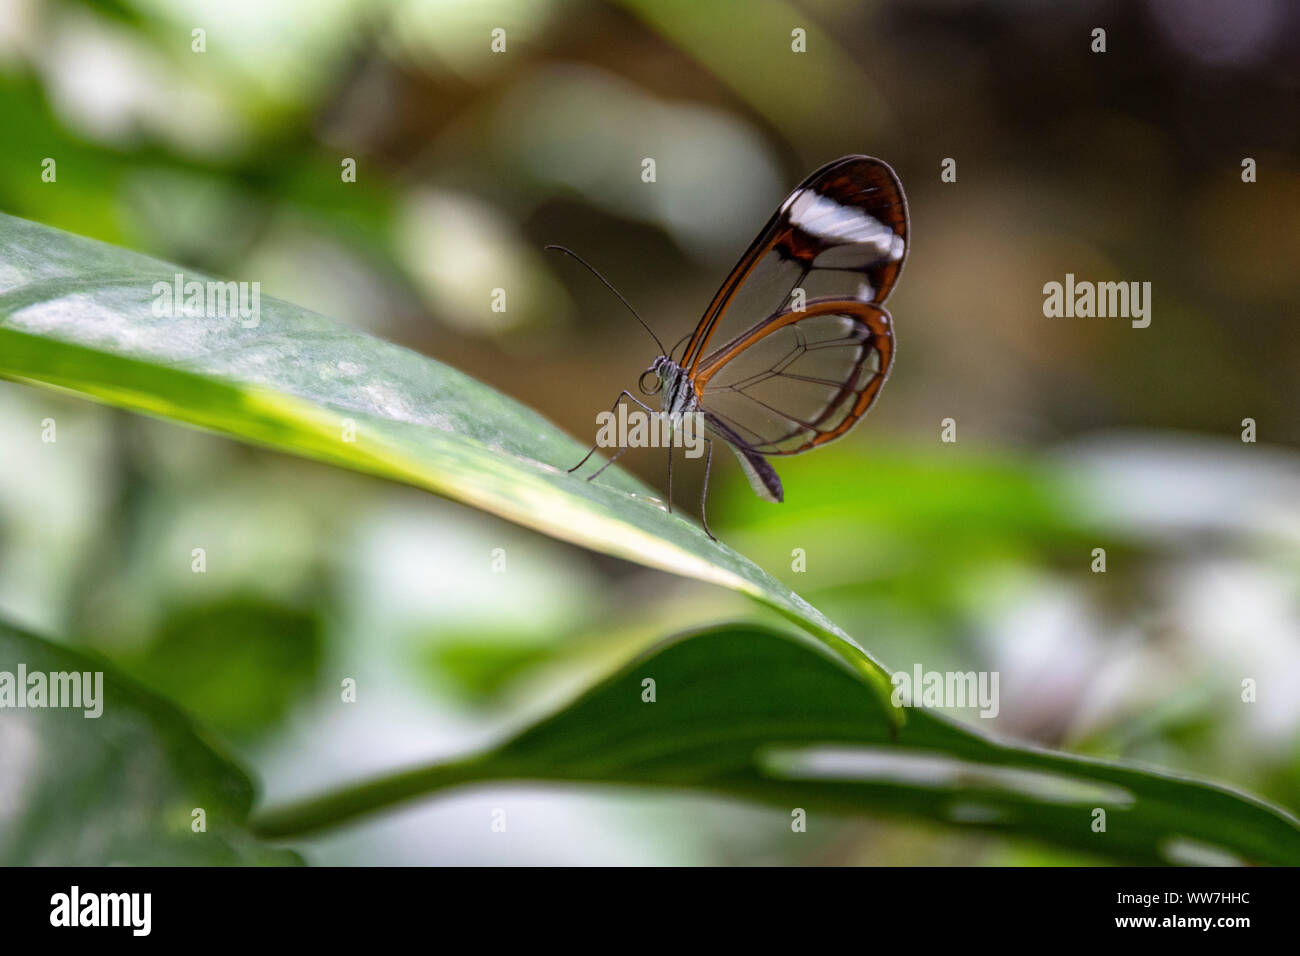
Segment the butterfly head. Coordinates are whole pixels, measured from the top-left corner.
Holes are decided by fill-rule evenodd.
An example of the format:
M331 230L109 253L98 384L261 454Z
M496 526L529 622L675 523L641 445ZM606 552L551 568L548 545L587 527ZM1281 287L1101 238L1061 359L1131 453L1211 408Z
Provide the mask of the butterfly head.
M658 392L662 389L668 373L668 367L672 364L666 356L660 355L654 361L651 366L644 371L640 378L638 387L642 394L649 396Z

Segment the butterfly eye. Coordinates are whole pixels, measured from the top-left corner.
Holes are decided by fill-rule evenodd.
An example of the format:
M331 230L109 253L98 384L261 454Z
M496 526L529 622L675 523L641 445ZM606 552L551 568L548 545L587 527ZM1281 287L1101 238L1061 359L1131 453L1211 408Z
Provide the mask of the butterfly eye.
M659 377L657 370L652 367L643 372L639 382L639 389L643 394L648 396L654 394L660 390L662 383Z

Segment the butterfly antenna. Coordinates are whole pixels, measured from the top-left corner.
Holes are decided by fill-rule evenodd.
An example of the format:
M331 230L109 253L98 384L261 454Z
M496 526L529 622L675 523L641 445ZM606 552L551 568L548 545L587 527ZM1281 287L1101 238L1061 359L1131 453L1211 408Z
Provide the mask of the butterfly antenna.
M693 332L688 332L679 339L672 348L672 352L674 352L690 338L693 334ZM672 353L669 353L669 358L672 358Z
M575 252L561 245L550 244L543 247L549 251L556 251L566 254L576 260L600 280L624 305L651 336L659 347L662 355L669 354L651 328L626 299L598 270Z

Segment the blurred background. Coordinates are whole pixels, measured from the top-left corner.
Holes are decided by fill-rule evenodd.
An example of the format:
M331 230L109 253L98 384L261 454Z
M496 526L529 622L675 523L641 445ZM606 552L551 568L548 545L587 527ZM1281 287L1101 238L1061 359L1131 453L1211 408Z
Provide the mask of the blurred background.
M712 480L710 521L722 538L796 589L895 669L999 670L1002 706L996 720L953 715L1015 738L1201 774L1300 809L1300 333L1300 7L1282 0L1108 2L425 0L0 0L0 210L244 281L450 363L540 411L580 438L655 355L653 343L596 281L541 246L562 242L591 259L668 341L688 332L730 267L788 190L818 165L847 153L870 153L895 166L909 195L913 233L908 266L890 302L900 347L892 378L868 419L839 444L780 464L787 503L758 502L728 456ZM12 383L0 384L0 616L54 638L89 643L213 727L259 774L272 801L484 743L647 644L682 629L752 613L739 596L582 551L429 495ZM1040 847L880 820L846 820L791 841L785 813L692 797L639 792L516 788L463 792L305 843L308 859L325 863L1077 863ZM1120 319L1043 317L1043 283L1077 278L1152 283L1151 327ZM515 602L501 604L485 555L506 547ZM621 461L662 489L663 455L638 449ZM339 675L357 676L366 692L356 707L337 704ZM700 475L681 468L679 501L697 500ZM193 541L207 541L208 574L189 573ZM509 810L509 834L488 831L489 811ZM509 287L509 311L491 312L490 289ZM58 420L58 446L39 442L43 418ZM40 182L42 158L57 158L58 183ZM1244 678L1259 681L1259 702L1241 703ZM956 419L957 442L940 442L942 419ZM1091 52L1093 28L1106 29L1107 53ZM656 183L640 181L644 157L656 159ZM1108 552L1105 574L1090 570L1096 547ZM356 183L341 181L343 159L356 159ZM1242 442L1244 418L1256 421L1258 442ZM940 181L944 159L956 160L956 182ZM807 551L807 571L792 570L792 549ZM493 29L505 29L505 53L491 52Z

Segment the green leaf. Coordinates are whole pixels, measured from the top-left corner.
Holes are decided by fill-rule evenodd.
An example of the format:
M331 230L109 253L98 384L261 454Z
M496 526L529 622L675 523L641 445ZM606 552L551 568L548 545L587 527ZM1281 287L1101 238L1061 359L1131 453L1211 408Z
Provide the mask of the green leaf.
M1281 809L1224 787L1155 770L995 741L927 711L914 710L901 730L892 729L866 693L862 676L810 641L754 626L729 625L672 640L588 691L574 702L493 750L469 759L401 773L306 803L269 812L254 821L258 833L281 836L327 826L412 797L477 782L526 781L636 785L705 791L807 812L812 827L819 814L880 814L1040 841L1107 859L1146 864L1180 862L1189 855L1225 854L1257 864L1300 864L1300 822ZM1105 833L1092 830L1097 808L1106 810ZM654 680L655 702L643 701L646 678Z
M247 775L178 709L122 676L99 657L47 642L0 623L0 701L9 701L0 710L0 865L172 865L301 864L296 853L269 848L250 835L245 824L255 793ZM94 718L83 708L16 708L6 694L16 693L20 665L27 675L59 673L102 674L102 713ZM194 809L204 810L206 831L194 832Z
M68 389L112 404L211 429L241 439L421 487L573 543L653 567L736 589L774 608L818 636L862 671L881 703L888 699L888 675L849 635L780 582L728 547L710 540L696 525L666 511L646 486L612 467L598 484L565 473L587 450L536 413L445 365L283 301L261 297L259 322L251 329L236 317L154 316L155 283L172 284L177 273L206 284L208 277L141 255L16 218L0 215L0 376Z

